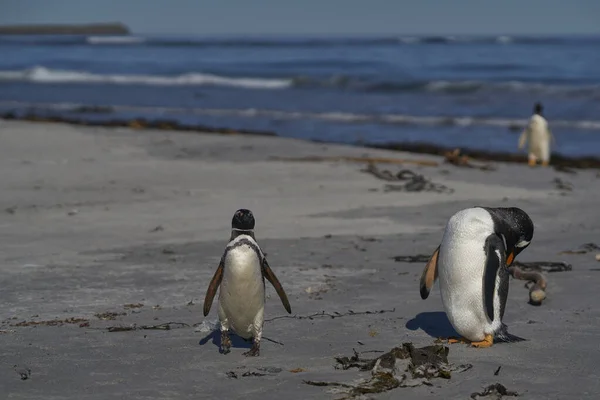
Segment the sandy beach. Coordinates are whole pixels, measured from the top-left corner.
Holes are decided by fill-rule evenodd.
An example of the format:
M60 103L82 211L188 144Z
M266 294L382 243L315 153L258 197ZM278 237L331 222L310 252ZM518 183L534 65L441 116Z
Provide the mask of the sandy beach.
M0 120L0 239L0 391L7 399L189 399L210 398L285 399L341 398L329 388L304 384L304 380L352 383L370 376L369 371L335 369L335 357L353 355L353 349L369 358L411 341L416 347L429 346L449 329L436 284L428 300L420 300L418 283L424 262L395 262L395 256L429 255L438 246L447 218L460 209L476 205L520 207L530 214L536 226L532 244L517 261L563 261L572 265L572 270L545 274L548 281L547 299L538 307L529 304L525 282L512 280L505 319L512 333L529 340L480 350L461 345L449 345L449 363L473 366L464 372L454 372L450 379L432 378L428 384L399 388L370 396L377 399L465 399L497 382L526 399L587 399L600 390L597 335L600 318L597 295L600 278L599 250L559 255L593 241L600 245L599 211L600 175L593 169L568 173L516 164L493 163L495 170L486 171L449 165L440 157L249 135L225 135L78 126ZM251 208L256 218L256 236L290 299L293 314L287 318L273 287L267 284L265 336L259 358L241 356L249 345L238 340L229 355L218 354L218 341L206 328L217 319L215 306L205 321L202 315L203 297L229 237L232 213L239 208ZM284 160L285 158L317 157L373 157L434 162L437 166L377 164L394 173L406 168L425 177L444 191L385 191L387 182L363 171L365 162ZM121 330L133 326L152 329Z

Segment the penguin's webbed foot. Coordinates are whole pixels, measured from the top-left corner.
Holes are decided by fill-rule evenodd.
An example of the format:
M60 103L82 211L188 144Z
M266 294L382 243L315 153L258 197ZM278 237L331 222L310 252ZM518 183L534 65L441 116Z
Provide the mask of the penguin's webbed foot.
M232 343L231 345L231 340L227 331L222 331L221 334L221 352L224 354L229 354Z
M475 342L471 342L471 347L481 348L485 348L490 347L493 345L493 335L487 334L483 340L481 341Z
M248 351L243 353L244 356L259 356L260 354L260 344L258 341L254 341L252 348Z

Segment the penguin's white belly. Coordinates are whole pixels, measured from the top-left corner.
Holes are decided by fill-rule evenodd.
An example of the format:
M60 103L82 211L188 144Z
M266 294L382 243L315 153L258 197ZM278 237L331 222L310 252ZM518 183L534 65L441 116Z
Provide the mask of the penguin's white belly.
M441 246L438 258L438 268L439 284L443 306L451 324L460 335L471 341L482 341L486 334L493 334L494 329L486 314L483 293L483 278L486 261L482 242L474 240L456 240L449 238Z
M549 156L550 150L550 140L547 134L539 129L531 131L529 152L537 157L538 159L547 160Z
M255 251L250 246L242 245L228 252L225 261L225 265L220 289L219 302L219 316L221 321L227 318L227 324L235 333L244 338L253 337L258 328L262 328L262 320L257 322L257 317L261 320L264 308L265 290L260 261ZM260 327L254 325L260 323Z

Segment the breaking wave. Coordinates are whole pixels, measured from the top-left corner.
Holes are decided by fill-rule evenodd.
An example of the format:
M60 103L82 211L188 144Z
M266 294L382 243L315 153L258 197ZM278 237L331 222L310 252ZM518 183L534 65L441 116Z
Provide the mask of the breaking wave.
M101 74L68 70L54 70L39 66L30 69L11 71L0 71L0 81L22 81L38 83L77 83L100 84L143 85L178 86L187 85L206 85L235 87L249 89L282 89L291 86L292 81L283 79L238 78L199 73L189 73L173 76L147 75Z
M600 84L582 84L578 85L515 81L495 82L472 80L451 81L447 80L422 81L418 80L394 81L380 81L358 77L338 75L327 78L317 78L300 76L284 78L232 77L196 72L190 72L172 76L144 74L100 74L80 71L52 69L41 66L37 66L32 68L0 71L0 81L14 81L44 84L101 84L124 85L185 86L214 86L269 90L293 88L315 89L324 88L365 92L429 92L445 94L466 94L480 92L520 92L574 96L590 96L600 99Z

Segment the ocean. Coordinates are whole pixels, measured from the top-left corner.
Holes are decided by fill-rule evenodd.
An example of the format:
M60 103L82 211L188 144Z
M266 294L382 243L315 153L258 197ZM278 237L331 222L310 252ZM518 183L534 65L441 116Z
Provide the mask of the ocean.
M428 143L445 146L517 153L518 135L530 116L535 102L541 101L557 142L555 151L567 156L600 155L600 37L532 37L504 36L482 37L437 36L335 37L223 37L215 38L178 36L0 36L0 113L10 112L74 118L96 121L134 118L167 119L186 124L246 130L272 131L281 136L351 144Z

